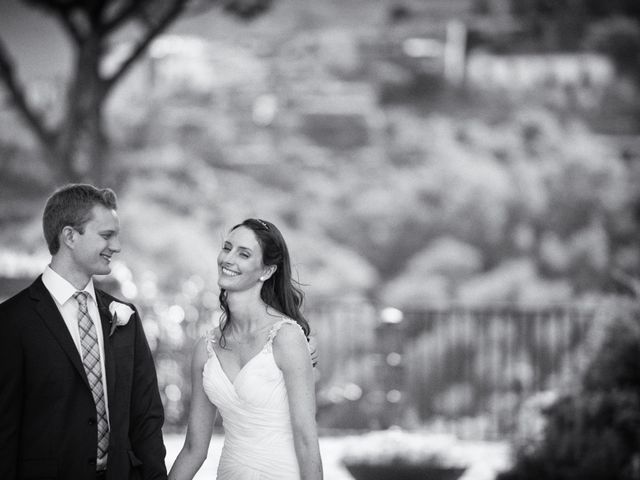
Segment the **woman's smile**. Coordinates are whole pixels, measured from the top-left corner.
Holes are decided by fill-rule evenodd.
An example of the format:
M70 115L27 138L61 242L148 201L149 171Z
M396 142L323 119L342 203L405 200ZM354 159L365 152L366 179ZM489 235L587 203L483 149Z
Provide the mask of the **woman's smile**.
M225 267L221 267L221 270L224 275L231 276L236 276L240 274L241 273L228 269L230 268Z

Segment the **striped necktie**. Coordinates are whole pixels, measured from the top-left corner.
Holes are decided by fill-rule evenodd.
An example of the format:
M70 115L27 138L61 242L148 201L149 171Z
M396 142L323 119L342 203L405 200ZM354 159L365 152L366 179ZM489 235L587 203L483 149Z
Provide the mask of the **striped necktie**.
M95 404L97 417L97 458L101 459L107 454L109 439L109 429L107 420L105 398L103 387L100 357L100 352L96 330L94 324L89 315L87 307L87 292L77 292L73 295L79 305L78 320L83 364Z

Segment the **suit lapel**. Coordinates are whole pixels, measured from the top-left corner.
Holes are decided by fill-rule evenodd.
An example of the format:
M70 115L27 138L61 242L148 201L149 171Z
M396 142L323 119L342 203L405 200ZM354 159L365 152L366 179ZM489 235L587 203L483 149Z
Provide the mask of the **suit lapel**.
M31 298L35 301L35 309L49 330L56 339L67 356L81 377L84 383L89 387L85 372L80 355L74 343L70 333L53 299L39 277L32 285L30 289Z
M115 369L114 358L112 353L110 332L111 322L111 315L108 309L107 299L102 291L95 289L98 310L100 315L104 341L105 367L105 371L107 383L107 394L109 399L113 399L115 394Z

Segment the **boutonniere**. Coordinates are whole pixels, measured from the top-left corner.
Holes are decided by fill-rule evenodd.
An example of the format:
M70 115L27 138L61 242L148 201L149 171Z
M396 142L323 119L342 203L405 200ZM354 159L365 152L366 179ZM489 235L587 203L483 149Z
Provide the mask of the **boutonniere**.
M111 319L110 322L111 326L109 336L113 335L117 327L126 325L129 321L131 316L135 311L127 305L114 301L109 305L109 311L111 315Z

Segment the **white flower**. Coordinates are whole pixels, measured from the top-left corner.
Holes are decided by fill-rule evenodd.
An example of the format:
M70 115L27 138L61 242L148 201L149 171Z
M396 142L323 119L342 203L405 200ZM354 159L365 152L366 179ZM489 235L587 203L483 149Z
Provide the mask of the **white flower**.
M109 312L112 314L111 329L110 335L112 335L116 328L117 327L126 325L129 321L131 316L135 311L127 305L114 301L109 305Z

